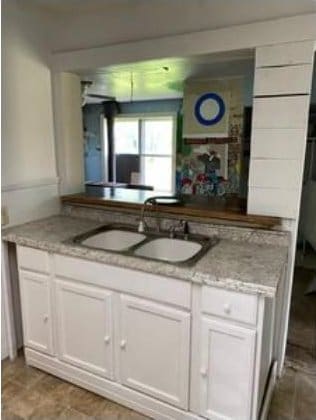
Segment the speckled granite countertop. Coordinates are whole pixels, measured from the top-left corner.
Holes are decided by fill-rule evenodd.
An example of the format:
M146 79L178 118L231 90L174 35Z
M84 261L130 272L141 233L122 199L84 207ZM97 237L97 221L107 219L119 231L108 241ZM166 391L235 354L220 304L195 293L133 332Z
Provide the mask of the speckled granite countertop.
M48 218L3 230L2 239L9 242L70 256L82 258L104 263L200 283L254 294L261 294L272 297L275 295L282 270L287 261L287 247L278 245L250 243L252 242L224 239L220 239L219 243L212 248L193 266L181 266L112 253L101 250L95 250L64 242L75 236L96 228L105 224L93 220L64 216L53 216Z

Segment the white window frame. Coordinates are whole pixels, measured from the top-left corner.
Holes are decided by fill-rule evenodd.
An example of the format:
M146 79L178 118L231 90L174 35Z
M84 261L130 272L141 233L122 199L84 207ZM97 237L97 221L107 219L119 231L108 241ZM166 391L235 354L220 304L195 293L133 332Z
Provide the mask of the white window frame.
M174 193L176 187L175 183L176 158L176 143L177 121L177 112L154 112L150 113L136 113L120 114L115 117L115 121L120 119L125 120L132 120L139 119L138 133L139 137L138 150L138 155L140 158L140 169L141 183L144 183L143 176L144 171L143 166L143 156L150 157L171 157L171 192ZM156 119L162 119L164 118L172 118L173 123L172 144L172 148L171 155L153 154L146 154L142 153L142 146L144 139L144 135L142 127L142 121L149 119L151 120ZM113 155L115 172L115 179L116 177L115 158L116 154L115 145L115 140L114 142L114 151Z

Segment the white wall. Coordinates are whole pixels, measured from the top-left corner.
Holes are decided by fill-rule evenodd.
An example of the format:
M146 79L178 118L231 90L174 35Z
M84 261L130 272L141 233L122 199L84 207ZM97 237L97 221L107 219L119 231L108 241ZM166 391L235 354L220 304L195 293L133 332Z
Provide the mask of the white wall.
M58 167L58 171L60 178L60 191L61 195L79 192L84 190L84 160L83 137L83 127L81 101L81 87L79 75L63 72L54 74L54 87L53 91L54 95L54 111L55 133Z
M256 57L254 91L254 106L252 123L250 168L249 175L248 213L254 214L278 216L282 218L285 228L290 231L292 239L287 270L287 281L282 292L283 298L283 311L281 324L280 345L278 350L279 370L280 374L283 364L286 344L293 277L296 248L296 244L304 167L308 120L311 91L315 41L303 41L273 45L267 45L256 49Z
M298 218L303 175L310 99L313 69L314 41L303 41L256 48L256 61L254 91L251 148L251 160L249 178L248 212L254 214L261 214L294 219Z
M46 37L47 27L45 17L41 14L28 11L18 0L3 0L2 5L2 206L6 206L10 221L9 225L17 224L51 215L59 211L58 184L56 169L52 107L51 74L49 67L50 54L48 50ZM14 355L14 337L7 332L12 330L13 321L12 298L10 293L11 279L10 281L9 265L5 263L2 267L1 285L2 293L1 318L2 331L1 338L2 343L1 354L2 359L10 354ZM3 243L2 254L6 254L6 247Z
M224 28L197 32L187 33L180 35L147 39L135 42L126 42L107 46L53 53L52 64L55 71L78 71L101 68L115 64L128 63L139 61L172 57L182 57L232 51L237 51L241 49L253 49L259 46L274 45L280 43L295 42L316 39L316 13L287 18Z
M43 217L58 211L58 190L56 168L52 108L51 77L49 66L50 55L47 46L45 18L40 14L32 13L20 6L16 0L4 0L2 4L2 40L3 44L2 53L2 187L3 192L2 205L8 206L10 225L27 221L34 218Z
M51 39L51 43L53 51L63 51L94 47L133 41L219 28L288 16L316 12L316 4L311 0L266 0L262 1L244 0L155 0L118 0L96 1L91 0L78 2L75 10L72 2L67 6L67 2L58 8L59 13L55 13L56 29Z

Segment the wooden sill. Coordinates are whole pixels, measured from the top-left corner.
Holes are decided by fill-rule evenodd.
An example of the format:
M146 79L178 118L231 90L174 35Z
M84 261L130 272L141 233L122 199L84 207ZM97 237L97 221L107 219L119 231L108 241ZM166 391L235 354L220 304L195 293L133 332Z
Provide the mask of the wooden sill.
M157 211L161 214L172 217L183 218L206 221L215 221L223 223L256 228L271 229L281 225L281 219L277 217L254 215L246 214L246 200L235 197L226 198L216 197L190 196L183 196L184 204L175 206L169 205L159 205L158 209L154 206L147 206L146 211ZM61 201L68 204L101 208L133 213L139 212L146 198L157 195L158 194L152 191L131 190L119 188L103 188L101 193L81 193L62 196Z

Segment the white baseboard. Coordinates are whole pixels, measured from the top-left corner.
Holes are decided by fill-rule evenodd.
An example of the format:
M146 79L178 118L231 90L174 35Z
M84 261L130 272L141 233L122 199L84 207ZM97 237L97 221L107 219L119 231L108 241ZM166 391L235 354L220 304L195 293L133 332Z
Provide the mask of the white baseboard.
M126 387L119 383L108 380L63 362L52 356L45 355L25 347L25 355L27 364L35 367L96 393L117 403L132 409L157 420L202 420L202 417L196 415L177 408Z

